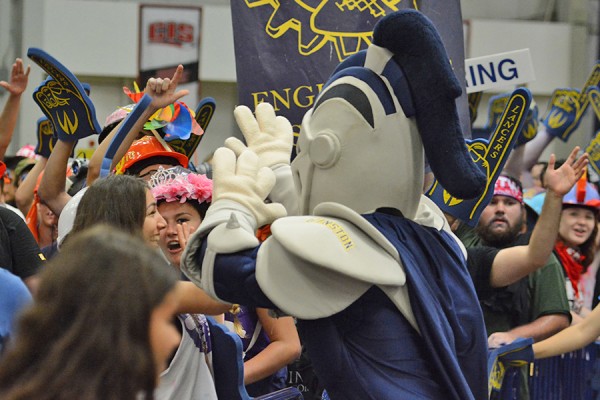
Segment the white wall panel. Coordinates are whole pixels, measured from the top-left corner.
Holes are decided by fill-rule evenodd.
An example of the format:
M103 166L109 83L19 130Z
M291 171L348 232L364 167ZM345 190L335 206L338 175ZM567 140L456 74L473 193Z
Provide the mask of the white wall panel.
M533 93L550 94L556 87L571 86L571 49L572 27L567 24L535 22L531 21L485 20L474 19L469 21L469 34L467 38L467 57L476 57L526 48L530 49L536 80L528 85Z

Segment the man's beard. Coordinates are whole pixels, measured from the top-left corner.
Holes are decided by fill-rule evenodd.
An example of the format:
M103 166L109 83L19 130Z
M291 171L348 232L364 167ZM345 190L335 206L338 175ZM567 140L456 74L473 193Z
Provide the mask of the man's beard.
M492 246L498 248L506 247L512 244L521 232L523 225L523 221L520 219L513 225L508 224L508 229L501 232L492 230L493 221L484 226L478 224L475 230L479 237L483 240L486 245Z

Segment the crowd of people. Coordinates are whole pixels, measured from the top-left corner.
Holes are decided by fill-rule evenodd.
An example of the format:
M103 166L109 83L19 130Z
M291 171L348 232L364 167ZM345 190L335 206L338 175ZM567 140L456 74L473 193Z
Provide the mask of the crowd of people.
M213 199L213 180L197 172L188 155L173 150L156 116L169 107L187 108L181 100L188 92L176 89L184 69L180 65L171 78L150 78L142 94L151 101L130 127L111 161L109 176L103 176L102 165L107 150L136 104L119 108L107 118L98 148L83 170L74 171L72 155L77 142L55 134L39 135L37 146L21 148L14 156L5 154L13 137L22 94L27 91L29 70L17 58L8 81L0 83L9 96L0 115L0 270L0 399L108 398L216 399L211 332L206 318L211 318L238 334L243 344L243 381L250 396L261 396L288 386L286 367L300 356L301 344L295 319L255 304L272 305L271 300L236 304L217 298L222 286L209 295L181 272L188 244L207 216ZM584 346L600 335L600 310L596 307L600 293L598 228L600 204L597 182L588 181L588 156L577 145L565 160L539 160L540 149L560 134L549 132L543 120L532 143L518 143L510 162L521 170L509 166L493 185L494 194L474 228L446 214L447 223L466 249L466 266L484 318L488 347L499 347L521 337L533 338L536 357L547 357ZM250 149L271 154L265 165L277 172L277 166L290 161L289 144L280 145L277 133L272 134L273 143L252 143L252 132L262 129L270 111L257 111L257 126L242 125L253 112L236 108L236 117ZM280 199L273 192L271 207L282 203L289 214L297 213L298 204L284 196ZM227 145L239 160L245 162L245 144L229 138ZM280 119L268 128L291 133L291 127ZM419 344L418 333L409 326L404 335ZM270 234L263 229L255 234L256 246ZM201 243L204 263L211 250ZM382 293L366 291L374 303ZM314 341L304 323L304 338ZM248 201L250 212L262 206ZM527 398L527 385L521 385L522 398ZM219 199L239 200L219 192ZM168 123L173 123L182 113L174 113ZM429 370L421 383L434 378ZM442 393L432 384L430 394ZM414 328L414 315L405 315ZM256 252L243 256L255 260ZM354 321L344 321L350 331ZM376 329L360 334L378 334ZM256 277L247 285L256 286ZM272 215L282 210L270 208ZM245 221L229 221L234 226ZM244 294L228 297L244 299ZM217 226L209 219L209 228Z

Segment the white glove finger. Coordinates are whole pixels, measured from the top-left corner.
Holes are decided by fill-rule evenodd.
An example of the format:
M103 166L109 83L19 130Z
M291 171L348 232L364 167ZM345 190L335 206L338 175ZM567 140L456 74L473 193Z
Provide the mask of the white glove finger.
M253 180L256 178L259 168L259 158L254 152L250 150L246 150L238 157L237 161L236 172L235 172L237 176L244 176L249 178Z
M220 182L224 182L231 176L235 174L236 162L236 156L234 152L229 149L224 147L220 147L214 153L212 162L213 166L213 178L214 188L216 189L220 186Z
M248 148L242 141L235 137L230 137L226 139L224 143L226 147L233 151L238 157L243 153L243 151L247 150Z
M234 109L234 115L236 122L249 146L251 147L252 139L260 134L260 130L259 125L254 116L252 112L248 107L244 106L239 106Z
M257 104L255 112L256 118L260 131L273 135L273 133L277 133L276 128L276 116L275 111L272 105L268 103L265 102Z
M289 141L290 147L293 142L293 128L289 120L281 115L276 118L276 128L278 138L284 138Z
M271 191L274 186L276 182L276 177L274 172L270 168L266 167L262 167L257 171L256 176L256 191L260 198L265 199Z

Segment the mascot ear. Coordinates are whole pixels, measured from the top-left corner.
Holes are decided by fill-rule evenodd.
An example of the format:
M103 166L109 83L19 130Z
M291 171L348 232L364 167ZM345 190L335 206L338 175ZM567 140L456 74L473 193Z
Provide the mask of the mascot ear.
M443 43L431 21L421 13L414 10L404 10L384 17L376 25L373 34L373 43L392 52L394 61L401 67L408 82L415 110L416 123L420 133L424 149L433 172L444 188L455 197L462 199L469 199L479 196L484 190L486 183L486 177L477 167L469 155L464 140L457 112L455 99L461 95L461 87L450 65Z
M332 167L337 162L340 157L341 151L341 146L339 138L334 134L330 132L325 132L316 136L316 137L310 144L308 151L311 159L316 166L324 169Z

